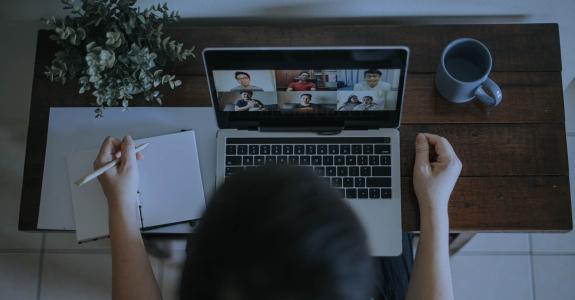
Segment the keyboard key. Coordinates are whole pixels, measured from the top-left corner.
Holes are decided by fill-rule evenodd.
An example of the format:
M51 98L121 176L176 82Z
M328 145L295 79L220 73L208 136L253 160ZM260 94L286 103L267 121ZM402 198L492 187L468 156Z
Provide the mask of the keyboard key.
M357 163L356 157L357 156L349 155L345 157L346 161L346 165L356 165Z
M329 145L328 148L329 154L336 155L334 154L339 154L339 145Z
M337 167L337 176L342 176L340 177L348 176L348 171L347 167Z
M269 155L271 151L271 149L270 145L261 145L260 148L260 154L265 155Z
M367 199L369 195L368 190L369 189L360 188L362 189L357 189L357 194L358 192L357 198L363 199Z
M227 145L226 148L226 154L229 155L235 155L236 153L236 146L234 145Z
M338 156L334 156L334 164L337 165L345 165L345 158L344 156L336 155Z
M374 150L375 154L390 154L390 145L375 145Z
M336 191L342 196L340 197L345 197L345 189L341 188L337 188Z
M380 156L380 165L391 165L391 157L389 156Z
M314 169L318 175L319 176L323 177L324 175L325 177L325 167L314 167Z
M369 191L369 198L372 199L376 199L380 198L380 189L378 188L370 188Z
M354 187L354 179L351 177L346 177L344 178L343 179L343 186L346 187Z
M249 145L249 150L248 150L250 155L255 155L259 154L259 145Z
M355 187L365 187L365 178L361 177L357 177L354 179L355 183Z
M242 159L242 164L248 166L253 165L253 156L243 156Z
M331 179L332 186L337 187L342 187L342 178L336 177L335 177Z
M277 155L281 155L282 153L281 149L281 145L272 145L272 154Z
M389 167L372 167L372 176L391 176L391 168Z
M373 145L363 145L363 154L373 154Z
M288 161L290 165L299 165L299 156L289 156Z
M242 155L246 155L248 153L248 149L247 145L238 145L237 148L237 154Z
M317 153L319 154L323 154L321 155L327 154L327 145L318 145L317 148Z
M369 167L360 167L360 176L371 176L371 168Z
M326 172L325 176L329 176L331 177L336 176L336 167L326 167Z
M358 156L357 157L357 165L368 165L368 156L362 155Z
M352 154L362 154L362 145L352 145L351 152L352 150Z
M283 148L283 154L288 155L294 154L293 153L293 145L284 145Z
M300 155L305 154L305 149L304 145L295 145L294 149L294 153Z
M366 186L369 187L391 187L391 178L389 177L369 177L367 178L366 179Z
M300 156L300 165L310 165L311 163L311 157L309 156Z
M241 157L242 156L226 156L226 165L241 165L242 160Z
M340 145L340 154L349 154L351 153L351 149L350 145Z
M277 164L284 165L286 165L288 163L288 159L287 156L277 156Z
M226 167L225 170L225 176L231 176L235 174L244 170L244 168L242 167Z
M379 165L379 156L370 155L368 159L369 163L369 165Z
M276 156L267 156L265 157L266 159L266 164L272 164L270 165L276 164Z
M323 165L333 165L333 156L323 156Z
M347 188L346 191L346 198L349 199L353 199L357 198L357 190L353 188Z
M265 163L265 157L263 156L255 156L254 159L254 164L257 165L264 165Z
M322 157L320 156L312 156L311 161L312 161L312 165L321 165L322 163Z
M359 167L349 167L348 174L349 172L349 176L360 176L360 174Z
M314 145L307 145L305 146L306 152L306 154L311 155L316 154L316 146Z
M385 198L387 199L392 197L391 189L381 189L381 198Z

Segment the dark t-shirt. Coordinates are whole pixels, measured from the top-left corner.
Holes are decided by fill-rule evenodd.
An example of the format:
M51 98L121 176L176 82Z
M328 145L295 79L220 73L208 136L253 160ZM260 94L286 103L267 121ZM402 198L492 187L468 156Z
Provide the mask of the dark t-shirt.
M246 100L242 99L238 100L237 100L235 104L236 106L241 108L247 106L248 104L248 102ZM254 106L254 108L263 108L264 106L264 104L260 101L255 99L251 99L256 103Z

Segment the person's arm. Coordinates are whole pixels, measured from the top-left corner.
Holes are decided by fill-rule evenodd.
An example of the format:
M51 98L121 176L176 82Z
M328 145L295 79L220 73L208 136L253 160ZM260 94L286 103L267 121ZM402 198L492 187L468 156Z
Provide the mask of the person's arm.
M252 103L248 102L247 101L246 105L242 106L238 106L238 105L236 102L234 109L235 107L235 111L246 111L250 109L250 108L254 106L252 105L254 104L250 105Z
M420 206L420 238L406 298L410 300L417 299L454 299L449 258L449 232L448 203L450 195L461 171L462 166L452 147L446 139L436 135L419 133L416 139L416 154L413 179L414 189ZM429 147L434 147L437 157L435 161L430 161L429 154Z
M136 154L134 144L131 137L125 137L121 142L113 138L108 137L103 143L93 166L98 168L114 159L117 152L121 151L121 162L116 166L98 177L100 183L108 201L110 235L112 251L112 299L161 299L161 294L146 253L141 234L137 212L137 193L139 182L138 164L136 160L142 157L141 153Z

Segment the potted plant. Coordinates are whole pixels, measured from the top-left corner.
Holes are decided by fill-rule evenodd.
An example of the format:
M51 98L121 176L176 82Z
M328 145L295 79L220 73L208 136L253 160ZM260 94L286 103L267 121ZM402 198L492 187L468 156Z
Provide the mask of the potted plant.
M163 27L179 20L178 12L170 12L166 4L153 6L142 10L135 6L137 0L62 0L65 9L71 13L63 19L49 18L45 22L53 28L50 38L58 44L59 48L45 73L51 81L64 84L77 79L80 94L91 93L96 99L96 117L102 117L104 107L121 105L126 108L135 95L143 94L144 100L162 102L162 95L158 89L163 85L168 85L173 89L181 85L181 81L176 79L174 75L166 74L162 68L170 61L183 62L190 56L194 57L194 47L186 50L182 44L163 34Z

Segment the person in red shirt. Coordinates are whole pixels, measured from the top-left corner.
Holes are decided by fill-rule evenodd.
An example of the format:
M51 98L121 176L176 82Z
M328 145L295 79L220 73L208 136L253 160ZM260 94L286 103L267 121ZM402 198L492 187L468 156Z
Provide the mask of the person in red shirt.
M286 91L315 91L316 87L315 83L311 82L308 81L311 75L307 72L303 71L299 73L298 80L299 81L290 83Z

